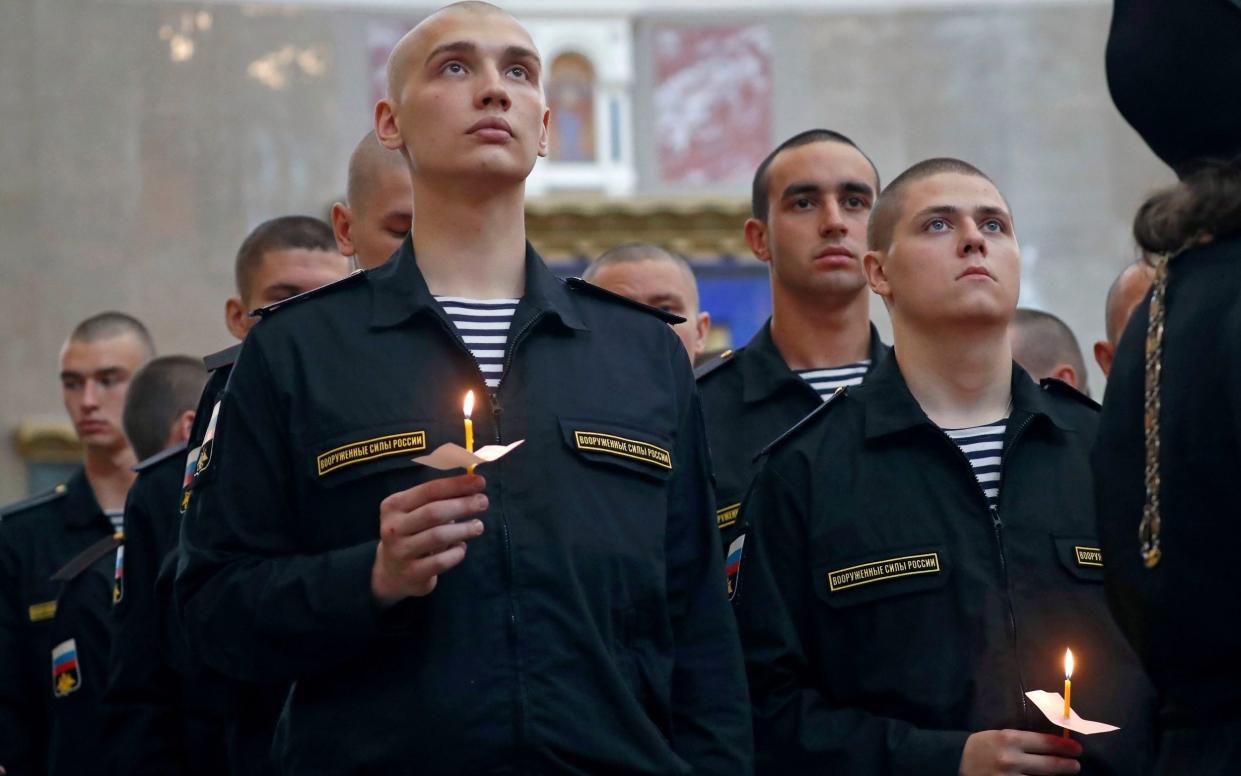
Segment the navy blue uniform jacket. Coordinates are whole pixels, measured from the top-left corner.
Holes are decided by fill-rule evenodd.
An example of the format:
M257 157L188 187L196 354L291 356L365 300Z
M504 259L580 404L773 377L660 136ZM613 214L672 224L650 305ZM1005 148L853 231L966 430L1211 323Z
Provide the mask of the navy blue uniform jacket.
M225 392L214 440L204 447L182 536L184 559L176 590L191 641L215 668L242 679L295 682L273 746L285 774L415 773L721 773L747 770L750 754L749 712L739 645L724 591L703 429L694 380L676 336L660 318L580 281L561 282L528 248L525 292L512 322L503 380L494 394L487 390L477 364L425 285L408 240L390 263L274 307L249 334ZM443 475L412 460L446 442L463 443L462 399L469 388L481 399L473 415L477 444L526 442L509 456L478 470L487 480L486 533L471 542L463 564L441 577L433 594L378 611L369 587L378 538L379 503L390 494Z

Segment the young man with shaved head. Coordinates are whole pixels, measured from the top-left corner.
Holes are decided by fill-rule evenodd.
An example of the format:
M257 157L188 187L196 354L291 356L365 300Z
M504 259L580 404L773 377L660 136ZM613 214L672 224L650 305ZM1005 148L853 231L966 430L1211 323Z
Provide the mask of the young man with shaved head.
M906 774L1141 774L1151 763L1152 692L1108 612L1101 583L1105 559L1098 549L1088 455L1097 421L1097 405L1056 380L1036 385L1011 358L1007 329L1019 294L1019 255L1012 214L996 186L976 168L954 159L932 159L913 166L890 184L872 210L864 263L870 287L884 299L893 320L894 348L860 386L847 388L770 446L741 511L761 514L744 548L734 599L743 638L754 708L759 773ZM1064 648L1072 648L1086 692L1073 692L1074 709L1083 717L1119 725L1120 731L1081 740L1062 736L1025 693L1062 687Z
M111 711L104 699L112 639L110 632L114 607L126 603L125 545L119 532L109 539L94 543L65 564L53 578L62 585L57 601L57 612L51 626L51 644L73 643L74 667L57 675L47 689L51 699L48 776L75 776L86 773L140 774L130 769L111 770L103 764L118 742L104 723ZM126 500L125 529L129 531L132 501L144 470L161 451L182 449L194 417L194 409L208 375L200 360L184 355L154 357L133 375L124 401L123 426L135 455L144 459L132 468L140 474Z
M53 700L74 703L76 690L84 680L99 681L104 677L82 677L72 637L59 643L50 642L63 583L51 577L84 549L120 531L123 502L136 474L130 468L136 461L122 428L122 411L131 376L155 353L151 338L143 324L128 314L105 311L76 325L60 352L60 379L65 407L83 449L83 467L56 489L0 510L0 764L13 775L44 773L55 763L49 760L49 717Z
M367 269L381 265L399 249L412 224L412 189L407 162L401 153L384 147L375 136L373 131L368 131L356 147L350 158L348 169L346 203L335 203L330 214L339 252L353 259L358 268Z
M692 269L686 260L656 245L644 243L626 243L604 252L589 265L583 274L583 279L612 292L683 318L684 322L671 324L685 348L691 362L704 351L710 324L710 314L701 310L697 282Z
M556 279L525 239L523 186L548 139L541 61L528 32L514 18L485 3L461 3L432 14L400 41L390 58L390 95L376 106L376 136L408 156L417 208L412 234L384 266L268 310L246 341L219 406L210 454L198 470L182 533L183 561L175 587L192 643L212 666L241 679L292 682L273 748L280 773L744 773L750 766L749 709L735 627L724 594L697 395L682 346L666 323L681 320L584 283ZM474 472L442 471L421 457L472 438L480 445L522 445ZM472 435L462 431L466 392L473 392Z
M126 506L125 593L114 609L114 635L107 692L109 753L114 771L129 774L209 774L226 769L235 776L262 776L272 772L269 755L271 735L286 689L280 684L229 684L189 656L174 612L170 611L171 581L177 563L176 544L185 499L192 496L193 479L216 400L224 388L239 344L203 359L211 378L197 401L194 422L182 444L144 460ZM250 313L345 277L350 263L337 249L331 227L320 219L297 215L272 218L258 225L242 241L234 260L235 295L225 302L225 324L236 339L244 339L258 318Z
M887 350L869 319L869 294L860 261L865 250L866 221L880 188L878 172L867 156L846 136L828 129L815 129L797 134L775 148L756 170L752 188L752 217L745 222L745 236L755 256L770 267L773 316L749 342L696 370L711 447L718 522L724 547L731 557L744 544L746 525L738 520L740 502L756 469L756 453L843 386L858 384Z

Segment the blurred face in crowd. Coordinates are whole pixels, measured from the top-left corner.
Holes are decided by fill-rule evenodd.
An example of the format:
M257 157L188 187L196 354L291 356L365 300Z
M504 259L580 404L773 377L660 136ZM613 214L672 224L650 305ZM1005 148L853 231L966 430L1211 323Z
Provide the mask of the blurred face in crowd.
M267 251L254 275L246 298L231 297L226 304L226 322L231 333L241 340L258 319L249 315L250 311L281 301L340 279L350 272L349 261L341 254L330 251L297 248Z
M549 113L543 93L542 65L528 32L514 19L501 11L451 7L432 15L408 34L394 49L389 65L389 96L376 106L376 135L387 148L406 148L415 180L436 180L446 188L474 181L523 183L538 157L547 155Z
M824 141L784 149L772 161L767 171L768 211L766 222L750 218L745 227L746 238L755 256L770 265L773 283L795 294L808 296L839 295L850 297L863 292L866 286L861 260L866 248L866 227L878 184L872 165L857 149L845 143Z
M332 223L338 246L344 256L353 257L358 267L365 269L380 266L398 250L405 237L411 230L413 217L412 207L413 195L408 169L403 166L377 165L368 171L366 182L358 187L360 191L348 204L336 203L332 210Z
M681 340L691 361L705 350L707 332L711 326L709 313L699 311L699 301L696 280L684 268L671 261L656 259L605 264L599 267L589 280L596 285L639 302L685 318L685 322L671 326Z
M111 453L122 450L128 446L122 425L122 415L126 394L133 374L152 354L139 336L130 333L121 334L88 341L70 339L63 347L60 356L60 376L64 404L79 439L87 449Z
M998 324L1005 327L1013 317L1019 293L1019 249L1007 205L995 186L984 178L956 173L941 173L908 183L903 193L890 244L885 250L870 251L865 260L870 286L887 302L894 321L899 318L909 325Z

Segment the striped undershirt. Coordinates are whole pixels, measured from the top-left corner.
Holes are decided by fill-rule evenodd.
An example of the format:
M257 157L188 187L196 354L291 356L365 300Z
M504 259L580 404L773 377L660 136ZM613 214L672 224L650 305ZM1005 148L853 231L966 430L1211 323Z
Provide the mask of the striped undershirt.
M114 532L119 532L123 530L123 525L124 515L123 510L105 510L105 515L109 520L113 528Z
M958 446L968 459L990 507L998 507L998 496L1001 482L1002 456L1007 419L1002 419L991 424L959 429L943 429L944 433Z
M829 398L838 388L843 387L855 386L861 384L871 364L871 360L868 359L841 366L824 369L797 370L796 374L817 391L823 400Z
M493 389L499 386L502 377L505 349L512 320L519 299L497 299L481 300L447 296L435 296L445 313L457 329L465 344L477 361L487 386Z

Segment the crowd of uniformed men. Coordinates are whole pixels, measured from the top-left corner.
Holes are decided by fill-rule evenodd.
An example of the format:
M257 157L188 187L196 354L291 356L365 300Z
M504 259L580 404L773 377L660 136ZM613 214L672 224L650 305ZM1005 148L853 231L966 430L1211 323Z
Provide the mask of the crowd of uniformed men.
M996 184L968 162L943 157L917 163L886 184L862 148L840 133L814 128L780 143L756 170L745 240L771 273L772 316L746 346L703 358L708 325L689 263L655 245L624 244L597 258L581 280L558 280L524 238L523 182L548 142L539 57L521 24L487 3L465 2L434 13L399 42L389 60L387 96L349 162L347 201L333 207L330 224L302 215L266 220L241 242L224 320L239 344L204 359L159 355L142 323L117 311L90 316L70 333L59 355L63 401L84 449L83 467L60 487L7 508L0 523L0 764L9 774L731 773L880 774L1241 773L1235 735L1164 749L1170 730L1210 726L1236 694L1234 674L1201 715L1168 714L1166 674L1135 649L1157 624L1113 619L1103 581L1118 558L1100 537L1091 459L1101 408L1088 396L1084 358L1068 327L1050 313L1017 309L1020 264L1014 214ZM1101 306L1108 336L1093 351L1106 375L1135 308L1144 310L1121 346L1141 355L1153 268L1142 260L1124 269ZM462 438L462 397L477 396L471 419L479 444L525 444L475 472L440 472L413 459ZM1060 690L1066 646L1078 662L1074 712L1121 728L1095 737L1065 735L1025 694ZM869 322L872 292L892 318L891 346Z

